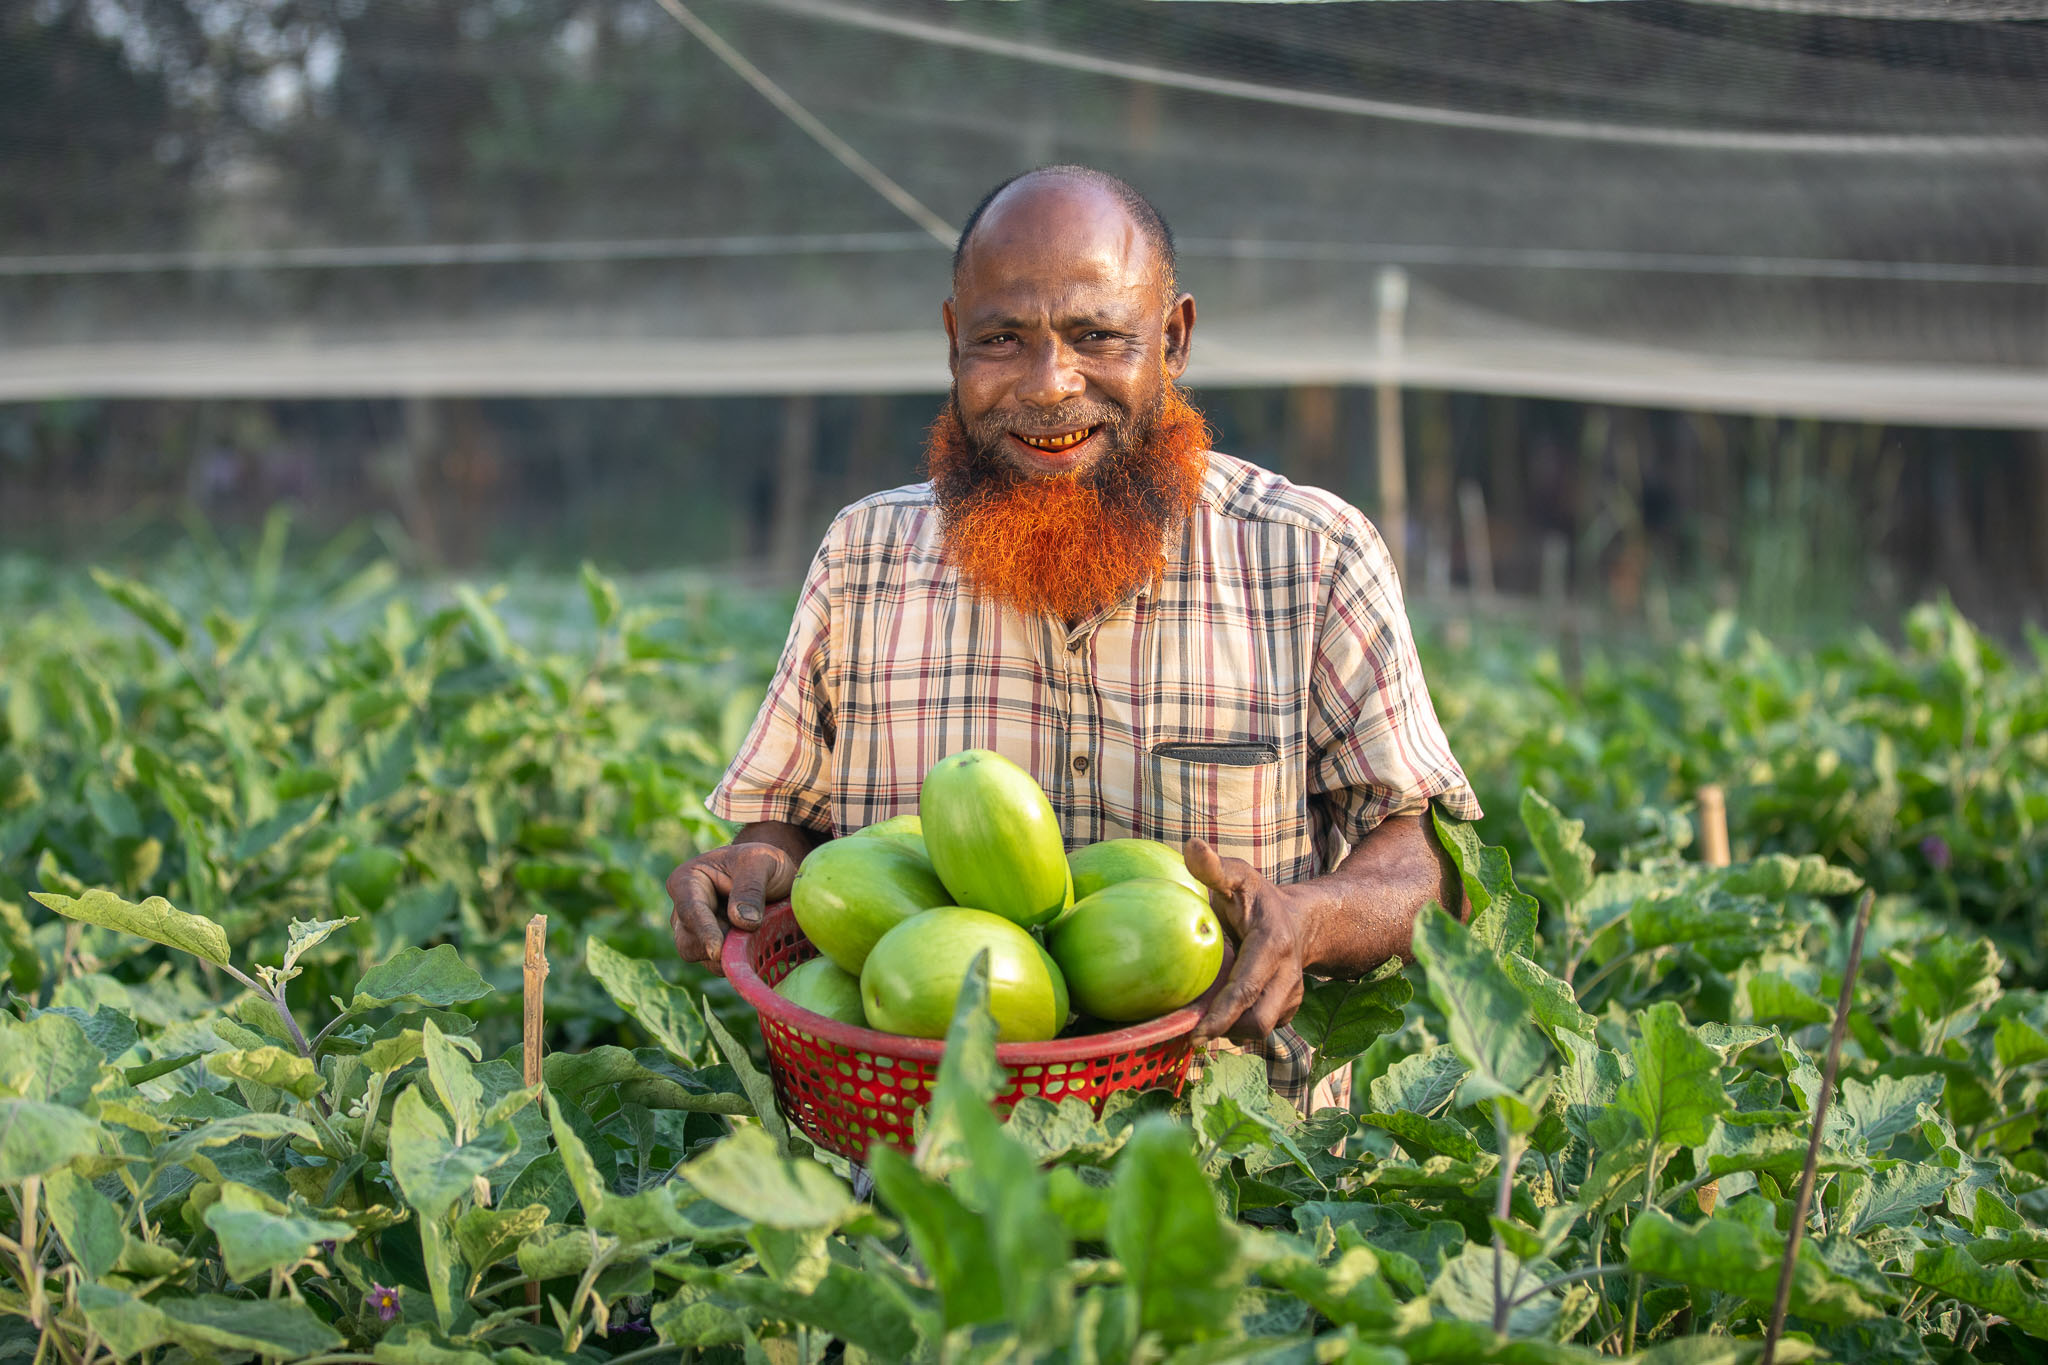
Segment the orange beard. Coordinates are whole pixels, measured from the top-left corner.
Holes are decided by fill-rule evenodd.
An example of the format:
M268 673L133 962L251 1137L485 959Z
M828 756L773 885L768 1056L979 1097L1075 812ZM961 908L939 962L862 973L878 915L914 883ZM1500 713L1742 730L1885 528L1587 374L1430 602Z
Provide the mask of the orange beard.
M970 590L1028 615L1048 615L1071 624L1113 605L1143 584L1157 581L1167 562L1166 536L1186 519L1198 495L1212 438L1204 420L1177 387L1167 382L1154 420L1141 431L1109 430L1111 448L1086 469L1070 475L1035 477L1024 474L995 452L994 443L1007 438L995 429L972 438L959 420L957 402L950 401L928 432L926 459L941 513L944 552Z

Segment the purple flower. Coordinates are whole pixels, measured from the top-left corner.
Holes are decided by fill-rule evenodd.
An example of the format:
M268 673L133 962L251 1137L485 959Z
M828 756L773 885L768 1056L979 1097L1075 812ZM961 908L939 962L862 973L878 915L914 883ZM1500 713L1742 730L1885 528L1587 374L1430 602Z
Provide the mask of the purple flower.
M1947 872L1952 862L1952 852L1945 840L1938 835L1930 834L1920 842L1919 849L1930 865L1938 872Z
M617 1324L611 1328L611 1332L644 1334L652 1331L649 1319L645 1317L636 1317Z
M400 1290L374 1283L367 1297L367 1304L376 1311L378 1318L387 1323L394 1321L400 1314Z

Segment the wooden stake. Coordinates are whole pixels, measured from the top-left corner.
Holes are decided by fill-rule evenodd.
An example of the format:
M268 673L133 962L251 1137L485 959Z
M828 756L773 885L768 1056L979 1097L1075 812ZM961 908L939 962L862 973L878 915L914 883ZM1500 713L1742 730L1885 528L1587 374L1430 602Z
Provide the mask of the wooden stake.
M526 927L524 971L523 1081L526 1086L538 1085L542 1078L542 1046L544 1022L544 984L549 972L546 950L547 916L534 915Z
M523 1031L522 1068L524 1084L530 1087L541 1084L544 1020L544 986L549 970L546 952L547 916L534 914L526 927L523 993ZM539 1323L540 1286L537 1282L526 1285L526 1300L534 1309L532 1321Z
M1708 784L1701 787L1696 795L1700 821L1700 839L1702 860L1707 866L1724 867L1731 863L1726 820L1725 795L1722 787L1716 784ZM1718 1201L1718 1179L1700 1187L1695 1195L1703 1213L1711 1213Z
M1726 817L1725 792L1717 783L1701 786L1697 794L1700 823L1701 857L1706 866L1727 867L1731 861Z
M1400 371L1403 354L1409 278L1401 267L1383 267L1378 277L1378 336L1380 372L1376 396L1377 422L1378 526L1398 576L1406 578L1406 536L1407 502Z
M1775 1295L1774 1303L1759 1365L1774 1365L1776 1347L1784 1328L1796 1262L1796 1255L1810 1211L1824 1126L1848 1024L1867 926L1874 903L1874 890L1866 889L1860 898L1819 1091L1814 1101L1812 1128Z

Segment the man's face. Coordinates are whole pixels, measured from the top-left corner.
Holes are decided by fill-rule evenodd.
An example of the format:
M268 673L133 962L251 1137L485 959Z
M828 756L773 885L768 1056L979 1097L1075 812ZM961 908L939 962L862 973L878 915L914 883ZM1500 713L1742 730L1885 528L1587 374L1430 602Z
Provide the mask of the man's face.
M1115 197L1087 183L1050 179L1020 184L988 208L971 239L943 313L949 338L956 413L971 444L1027 478L1080 475L1115 451L1128 451L1141 442L1157 412L1167 381L1183 373L1195 315L1192 297L1169 301L1163 286L1163 263Z

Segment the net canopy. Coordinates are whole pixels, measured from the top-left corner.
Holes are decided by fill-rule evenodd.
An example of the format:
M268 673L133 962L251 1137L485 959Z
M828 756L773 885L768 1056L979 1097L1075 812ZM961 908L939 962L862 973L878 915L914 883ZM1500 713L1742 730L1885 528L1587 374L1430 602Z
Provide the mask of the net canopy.
M1976 426L2048 426L2048 23L2039 4L2002 0L1250 4L1099 0L615 0L31 0L0 15L0 396L939 391L947 382L936 306L947 290L946 235L992 184L1030 165L1077 160L1124 176L1159 204L1181 243L1181 278L1201 305L1191 382L1200 386L1374 381L1675 406Z

